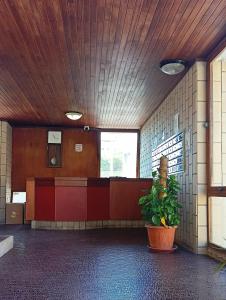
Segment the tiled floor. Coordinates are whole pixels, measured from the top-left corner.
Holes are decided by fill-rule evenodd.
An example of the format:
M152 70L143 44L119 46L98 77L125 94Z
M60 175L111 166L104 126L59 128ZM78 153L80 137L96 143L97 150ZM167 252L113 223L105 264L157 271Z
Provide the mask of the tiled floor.
M105 229L85 231L33 231L25 226L7 226L0 226L0 234L13 234L15 238L15 248L0 259L0 299L6 300L10 299L45 299L112 300L153 299L160 300L190 299L217 300L226 299L226 271L217 274L213 273L218 263L206 257L194 255L180 249L174 254L151 254L146 247L146 237L144 229Z

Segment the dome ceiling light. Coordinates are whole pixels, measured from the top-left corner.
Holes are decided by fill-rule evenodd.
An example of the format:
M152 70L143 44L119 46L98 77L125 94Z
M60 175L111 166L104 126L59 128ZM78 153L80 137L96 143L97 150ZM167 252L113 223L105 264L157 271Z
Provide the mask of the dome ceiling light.
M162 60L160 63L160 68L162 72L168 75L176 75L184 71L186 66L186 62L182 60L176 59L169 59L165 60Z
M67 112L65 113L66 117L72 120L77 120L81 118L83 114L79 112L75 112L69 111L71 112Z

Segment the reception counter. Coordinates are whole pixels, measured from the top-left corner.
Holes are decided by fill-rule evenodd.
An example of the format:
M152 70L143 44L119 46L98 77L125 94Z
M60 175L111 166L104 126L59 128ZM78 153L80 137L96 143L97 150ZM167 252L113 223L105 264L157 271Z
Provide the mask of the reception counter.
M136 178L132 179L122 178L91 178L69 177L57 177L53 178L28 178L26 186L27 199L26 204L26 219L34 221L69 222L74 222L118 220L141 220L140 209L138 205L138 201L139 197L147 193L151 186L151 179L140 179Z

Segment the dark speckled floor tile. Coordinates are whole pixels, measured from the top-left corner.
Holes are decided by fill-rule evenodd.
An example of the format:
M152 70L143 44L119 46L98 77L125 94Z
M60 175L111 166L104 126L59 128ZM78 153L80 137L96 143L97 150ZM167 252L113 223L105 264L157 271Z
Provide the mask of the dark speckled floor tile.
M146 235L144 229L115 229L80 231L32 231L26 226L11 226L0 226L0 235L13 234L15 239L15 248L0 259L0 299L6 300L21 299L41 299L112 300L151 300L199 299L208 300L226 300L226 272L214 273L217 263L213 260L207 257L195 255L181 249L174 254L158 254L148 252L146 245Z

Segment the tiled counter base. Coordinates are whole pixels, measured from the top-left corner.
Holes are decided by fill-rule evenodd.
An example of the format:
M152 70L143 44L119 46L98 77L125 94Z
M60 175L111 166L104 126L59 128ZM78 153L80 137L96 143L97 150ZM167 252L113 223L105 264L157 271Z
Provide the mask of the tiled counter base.
M13 236L0 236L0 257L1 257L5 254L10 250L13 248Z
M32 229L39 229L58 230L85 230L89 229L108 228L135 228L144 227L145 222L141 220L108 220L104 221L100 220L102 221L81 221L75 222L53 221L32 221L31 224Z

